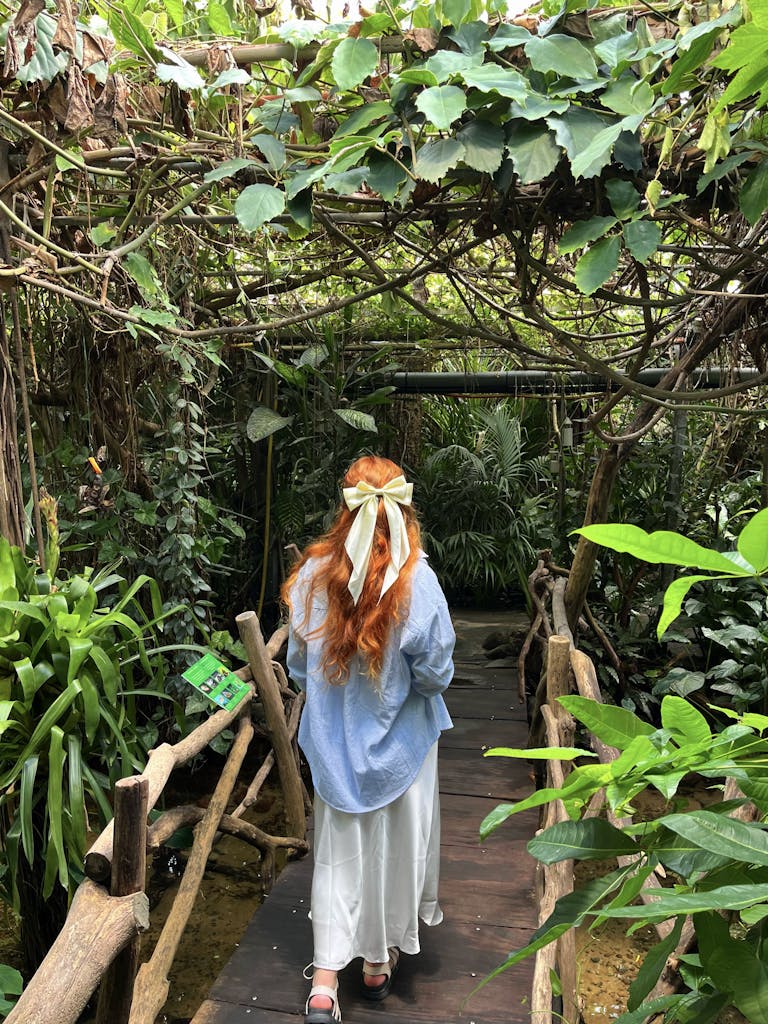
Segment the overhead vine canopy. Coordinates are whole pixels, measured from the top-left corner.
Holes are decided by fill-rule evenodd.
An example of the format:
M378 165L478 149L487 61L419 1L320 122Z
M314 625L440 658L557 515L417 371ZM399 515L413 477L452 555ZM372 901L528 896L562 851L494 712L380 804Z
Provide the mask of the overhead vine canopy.
M188 370L190 346L216 361L225 345L277 338L349 306L364 311L399 300L432 324L434 335L485 341L509 350L512 364L596 369L663 404L685 397L684 373L711 352L766 368L762 342L768 188L764 109L768 86L768 1L590 7L579 0L541 4L512 19L498 0L384 1L372 11L334 23L321 22L300 6L296 20L281 22L251 0L134 0L130 3L25 0L5 25L1 210L5 226L4 286L30 285L55 338L74 330L133 337ZM656 390L632 382L643 364L669 365L671 343L684 343L682 360ZM53 362L46 383L66 387L66 368Z

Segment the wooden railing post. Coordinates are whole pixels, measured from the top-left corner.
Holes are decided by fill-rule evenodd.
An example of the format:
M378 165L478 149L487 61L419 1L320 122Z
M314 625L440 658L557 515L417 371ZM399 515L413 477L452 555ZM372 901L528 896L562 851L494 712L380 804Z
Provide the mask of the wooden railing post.
M114 852L111 867L111 895L125 896L144 891L146 879L147 821L148 809L149 784L147 779L134 776L118 781L115 786L114 835ZM140 935L135 935L117 956L108 969L101 984L97 1009L96 1024L128 1024L134 983L139 961Z
M246 611L236 616L237 626L246 651L256 689L263 705L266 724L273 749L284 796L289 832L300 839L306 835L306 819L301 779L289 736L280 689L263 638L259 622L254 611Z

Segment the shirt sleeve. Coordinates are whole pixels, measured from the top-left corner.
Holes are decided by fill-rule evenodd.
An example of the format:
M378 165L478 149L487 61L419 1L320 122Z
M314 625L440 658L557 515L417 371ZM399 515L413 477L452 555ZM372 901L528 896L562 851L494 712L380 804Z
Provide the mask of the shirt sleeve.
M426 697L431 697L443 692L452 680L454 671L453 656L455 641L455 634L450 618L446 601L440 589L436 586L437 594L429 594L434 603L432 613L418 631L406 630L402 651L411 673L411 684L414 690Z
M296 634L292 623L289 623L289 631L286 664L289 677L301 691L306 691L307 667L307 649L305 641Z

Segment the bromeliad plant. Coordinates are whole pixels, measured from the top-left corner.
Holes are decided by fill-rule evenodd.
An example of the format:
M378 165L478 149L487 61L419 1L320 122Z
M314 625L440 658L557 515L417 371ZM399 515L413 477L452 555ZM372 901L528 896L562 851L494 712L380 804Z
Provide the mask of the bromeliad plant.
M481 824L483 839L512 814L561 798L571 820L551 826L528 843L529 851L546 865L568 859L599 860L628 855L632 861L559 900L551 916L542 924L525 947L511 953L491 978L553 941L570 928L585 924L595 927L608 918L622 918L634 922L633 927L673 919L673 932L649 951L629 993L628 1010L616 1024L639 1024L654 1012L669 1021L712 1021L729 1003L734 1005L754 1024L768 1024L768 972L763 953L768 917L768 837L762 822L741 822L729 816L743 800L721 800L702 810L684 811L685 800L675 798L681 783L691 772L711 781L715 790L732 778L763 815L768 814L768 716L727 712L733 722L714 732L704 715L682 698L668 695L661 703L661 728L653 727L625 709L569 695L560 699L564 707L596 736L621 751L618 758L609 764L581 763L572 770L561 789L542 789L516 804L500 804ZM631 801L646 789L657 790L667 803L667 812L655 820L618 828L601 818L583 817L593 795L604 789L606 805L619 817L632 811ZM645 1002L678 941L685 916L692 915L698 947L698 955L682 956L680 971L688 990ZM487 754L531 758L583 759L593 756L578 749L515 750L497 747ZM652 872L660 866L667 872L668 888L650 890L655 898L648 905L634 905Z
M88 831L100 828L112 816L108 795L116 780L143 768L147 749L157 737L155 717L163 694L164 669L161 656L148 650L147 640L154 638L158 623L171 612L162 612L158 586L147 576L138 577L130 586L118 575L85 573L61 578L42 573L19 550L0 537L0 831L6 870L0 873L1 896L22 915L23 929L34 929L39 908L59 887L70 894L80 878ZM153 612L147 616L137 599L139 591L146 591ZM119 589L111 603L105 600L106 593ZM26 947L27 960L40 958Z

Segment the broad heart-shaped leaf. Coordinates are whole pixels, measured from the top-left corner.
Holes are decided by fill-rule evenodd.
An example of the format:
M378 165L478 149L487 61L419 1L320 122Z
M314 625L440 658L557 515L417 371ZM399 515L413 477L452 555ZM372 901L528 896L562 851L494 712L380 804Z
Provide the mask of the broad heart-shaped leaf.
M600 100L603 106L621 115L647 114L653 106L655 99L652 89L644 80L638 80L628 73L626 75L610 83L601 95Z
M256 443L262 440L286 426L292 421L293 417L283 417L270 408L263 406L259 406L252 411L246 423L246 435L251 442Z
M427 88L420 93L416 100L416 108L439 130L447 130L459 118L466 108L467 103L465 91L455 86L444 85Z
M451 77L471 68L481 66L483 53L473 54L458 53L453 51L441 50L426 60L425 69L433 74L436 80L436 84L441 84L447 81Z
M747 576L753 574L739 568L736 564L717 551L703 547L690 539L672 531L655 531L651 533L631 524L593 524L574 531L590 541L620 552L625 552L652 564L670 564L707 570L737 576Z
M553 34L543 38L535 36L525 43L524 49L533 69L542 72L555 71L559 74L575 80L589 80L597 77L597 67L589 50L578 40L572 37L558 34Z
M505 146L505 134L503 128L490 122L482 120L474 120L465 125L456 135L457 140L464 146L465 152L463 158L464 163L475 170L484 173L493 174L500 166L503 158Z
M600 859L638 853L638 848L633 839L603 819L594 817L578 821L566 821L555 824L528 842L527 847L530 854L546 865L569 859L583 860Z
M555 132L557 142L565 148L569 160L574 161L589 147L598 134L611 125L609 118L584 108L573 105L558 116L547 116L547 123ZM595 153L592 164L583 166L581 176L587 178L596 176L610 159L611 150L610 145Z
M541 181L554 171L563 153L555 140L554 134L544 125L522 121L512 121L507 130L507 146L515 171L522 183L526 184Z
M469 16L472 4L470 0L442 0L442 10L447 23L458 28Z
M586 295L590 295L607 282L617 269L620 251L620 240L616 235L600 240L582 255L575 266L575 282L580 291Z
M282 190L266 184L255 184L246 187L238 197L235 204L235 214L240 225L245 231L255 231L282 213L285 209L286 195Z
M574 695L567 695L558 699L562 706L581 722L596 736L608 745L624 750L637 736L649 736L655 731L652 725L643 721L631 712L618 706L602 704L596 701Z
M414 172L418 178L437 183L451 169L455 168L464 157L464 146L455 139L446 138L433 141L426 144L418 152L414 168Z
M623 179L615 178L606 181L605 188L612 208L616 216L620 219L625 220L637 211L640 201L641 195L631 182Z
M374 419L371 415L355 409L342 408L333 410L338 417L348 425L357 430L361 430L376 433L378 432L377 426Z
M502 67L494 63L471 68L462 72L461 76L468 87L476 88L482 92L496 92L498 95L524 103L530 91L530 86L524 77L516 70Z
M727 921L718 915L710 913L695 916L694 923L702 964L719 990L732 994L733 1003L751 1024L768 1024L768 966L763 957L758 955L750 943L732 937Z
M577 222L564 232L558 244L558 251L562 254L570 253L582 248L588 243L602 237L617 223L617 217L608 217L596 216L584 221Z
M661 231L659 226L656 222L643 218L624 224L623 232L626 245L632 255L639 263L644 264L658 249L661 239Z
M263 167L263 165L246 158L239 157L225 161L213 168L204 175L204 182L214 182L231 176L235 174L239 171L247 167Z
M684 813L666 815L656 823L667 828L705 850L717 855L748 864L768 865L768 835L759 825L746 823L708 810L697 810Z
M768 507L757 512L742 529L737 542L737 550L748 563L753 566L756 573L761 574L768 570Z
M711 910L739 910L768 900L768 883L759 884L740 884L720 887L706 892L683 893L654 889L648 891L654 901L644 906L635 906L607 909L600 911L601 916L634 919L662 920L682 914L691 914ZM664 895L658 896L659 891Z
M185 62L181 65L161 64L156 65L155 72L159 80L163 82L174 82L182 91L191 91L201 89L206 85L196 67Z
M378 63L378 51L376 47L369 39L348 37L341 41L334 52L331 64L331 69L337 86L343 90L353 89L360 84L375 71Z
M750 225L754 225L768 206L768 160L764 160L750 172L741 187L739 195L739 207Z
M252 138L253 145L258 149L273 169L278 170L284 166L286 161L286 151L285 144L273 135L268 133L260 133Z
M379 153L371 153L367 159L368 171L366 179L369 187L376 192L387 202L393 202L398 194L402 186L406 181L406 174L402 167L391 158Z
M631 117L625 117L621 121L608 125L596 134L591 141L581 153L571 159L571 169L575 179L595 176L603 166L609 162L613 146L624 132L635 132L643 119L639 114Z
M377 121L386 118L391 119L393 112L391 105L385 101L377 101L370 103L365 103L353 109L349 116L345 119L333 135L334 141L346 136L353 136L357 135L370 125Z

